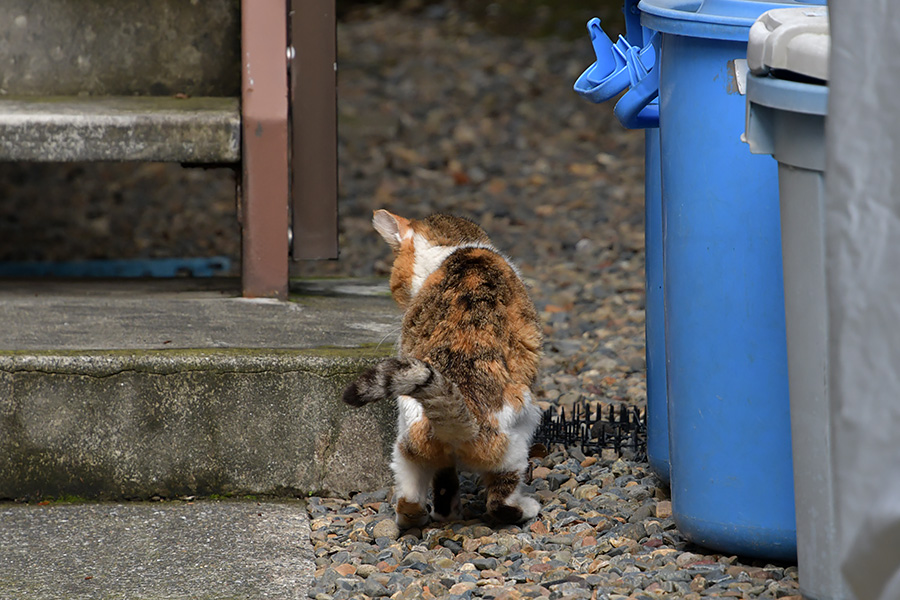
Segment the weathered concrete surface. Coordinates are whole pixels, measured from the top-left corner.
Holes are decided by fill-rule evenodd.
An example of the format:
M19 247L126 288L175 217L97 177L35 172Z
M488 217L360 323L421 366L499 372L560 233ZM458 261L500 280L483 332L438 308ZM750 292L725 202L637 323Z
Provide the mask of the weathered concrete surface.
M238 97L193 97L189 98L134 96L81 97L77 96L0 96L0 161L148 161L194 163L234 163L240 160L240 111Z
M400 313L391 297L386 279L328 280L292 282L290 302L265 299L245 299L240 297L240 281L229 279L119 280L109 281L45 279L0 279L0 350L25 351L52 350L149 350L221 348L304 349L332 346L339 348L365 348L390 353L399 331Z
M313 577L314 564L309 538L309 525L302 502L273 503L246 501L55 505L45 506L0 504L0 598L11 600L101 600L231 600L294 599L305 598Z
M163 161L187 163L234 163L240 161L240 0L177 0L97 2L93 0L4 0L0 25L0 161Z
M250 352L245 350L155 351L56 353L0 353L0 498L29 498L70 494L89 497L136 498L198 494L295 494L323 490L340 493L377 487L388 478L384 457L390 449L393 420L390 402L353 411L339 401L343 387L371 362L348 350L349 356L315 350Z
M385 402L354 411L339 401L344 386L364 368L393 351L392 331L399 313L382 294L383 284L327 283L292 302L251 302L238 300L209 281L146 283L131 282L66 284L6 282L0 287L0 455L0 497L9 499L72 495L99 498L135 498L204 494L301 494L315 490L341 494L378 487L389 481L388 458L395 428L394 404ZM159 284L169 291L152 291Z
M240 0L204 0L200 2L181 0L117 0L113 2L99 2L95 0L4 0L0 28L0 94L51 95L138 95L171 96L181 92L190 96L240 96Z

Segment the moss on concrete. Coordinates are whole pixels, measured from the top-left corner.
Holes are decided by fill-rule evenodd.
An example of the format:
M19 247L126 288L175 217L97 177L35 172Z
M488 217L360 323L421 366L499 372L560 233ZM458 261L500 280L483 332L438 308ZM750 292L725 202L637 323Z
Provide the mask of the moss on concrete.
M165 374L179 372L200 371L213 373L260 372L281 373L295 371L303 371L326 377L357 372L374 360L390 357L395 351L392 343L363 343L358 346L322 346L313 348L291 349L228 348L216 349L162 349L71 351L52 351L0 350L0 372L36 372L107 377L113 374L129 371L133 372Z

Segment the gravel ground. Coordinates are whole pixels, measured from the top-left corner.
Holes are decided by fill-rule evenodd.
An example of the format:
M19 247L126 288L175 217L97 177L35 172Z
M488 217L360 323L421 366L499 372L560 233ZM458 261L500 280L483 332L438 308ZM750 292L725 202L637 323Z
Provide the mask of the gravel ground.
M235 180L231 169L185 169L176 164L149 163L129 164L106 163L38 164L0 163L0 261L65 261L72 260L226 256L239 266L240 233L235 214Z
M390 252L370 226L371 210L383 207L413 218L441 210L467 216L482 224L497 245L518 263L543 318L546 343L537 397L547 405L569 406L578 400L645 406L642 162L642 133L621 129L608 106L592 106L571 92L575 77L594 60L587 37L579 41L504 37L486 32L449 5L436 4L415 12L371 8L353 13L339 28L341 261L295 264L297 276L366 276L388 274ZM474 480L465 478L462 489L467 521L402 532L394 526L389 488L346 499L311 497L308 504L318 568L312 598L372 598L694 598L720 596L748 599L798 597L796 567L722 556L688 544L675 527L667 491L645 463L609 455L583 456L577 449L551 448L549 456L533 460L531 491L544 505L539 517L521 526L496 527L481 520L484 501ZM185 171L170 165L108 165L40 166L0 165L0 260L154 256L239 256L239 234L234 218L233 179L228 171ZM46 189L65 190L65 196L48 195Z

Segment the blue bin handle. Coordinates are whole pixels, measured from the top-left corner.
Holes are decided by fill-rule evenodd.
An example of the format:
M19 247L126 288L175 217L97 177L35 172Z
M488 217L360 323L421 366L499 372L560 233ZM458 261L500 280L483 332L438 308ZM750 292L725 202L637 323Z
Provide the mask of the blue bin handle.
M655 68L658 34L654 33L641 47L633 45L620 35L614 45L602 28L600 19L592 18L587 25L596 58L595 62L579 76L574 87L576 92L595 103L603 102L612 98L627 88L631 88L617 103L615 113L623 125L630 128L658 127L658 106L651 103L658 95L658 74ZM642 39L647 31L641 28L640 32Z
M646 47L639 51L632 47L627 62L630 79L630 89L620 98L613 111L623 126L630 129L651 128L659 126L659 109L657 100L659 93L659 70L655 62L655 47L659 35L654 33ZM643 56L649 53L654 53L654 61L647 67L648 61Z
M627 63L626 52L630 46L621 37L614 45L602 28L600 19L592 17L587 26L596 58L595 62L579 76L574 86L576 92L595 103L601 103L617 95L628 87L630 80Z

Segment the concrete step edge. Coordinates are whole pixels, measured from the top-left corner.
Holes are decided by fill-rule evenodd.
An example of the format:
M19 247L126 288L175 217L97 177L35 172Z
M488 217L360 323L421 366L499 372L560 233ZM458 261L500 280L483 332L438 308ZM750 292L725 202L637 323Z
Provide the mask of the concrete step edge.
M264 372L281 373L293 371L328 368L337 373L354 374L376 359L391 354L392 346L376 347L365 345L356 347L323 346L316 348L282 349L238 348L195 348L103 350L40 350L0 350L0 372L38 372L106 377L128 371L161 374L171 374L180 372L214 370L218 372Z
M188 98L144 96L5 96L0 99L0 159L40 161L92 161L115 160L166 161L192 163L234 163L240 160L240 118L239 97L200 97Z

